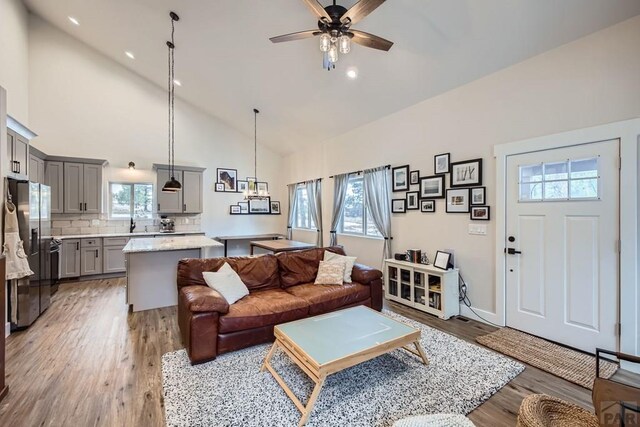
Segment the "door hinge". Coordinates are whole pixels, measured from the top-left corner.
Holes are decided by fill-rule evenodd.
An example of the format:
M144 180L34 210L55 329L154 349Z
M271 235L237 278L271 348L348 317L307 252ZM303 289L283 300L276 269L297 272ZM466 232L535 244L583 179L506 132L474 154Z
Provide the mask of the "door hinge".
M617 160L618 166L618 170L621 170L621 166L622 162L620 155Z

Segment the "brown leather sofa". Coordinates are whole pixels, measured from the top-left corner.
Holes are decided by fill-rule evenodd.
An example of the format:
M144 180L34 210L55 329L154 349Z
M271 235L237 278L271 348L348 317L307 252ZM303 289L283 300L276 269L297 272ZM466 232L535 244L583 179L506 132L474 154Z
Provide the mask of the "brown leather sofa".
M235 257L204 259L186 259L179 261L177 275L178 297L178 317L182 338L192 364L200 363L215 359L216 355L274 340L273 327L278 324L358 305L365 305L379 311L382 307L382 272L356 263L352 273L352 283L341 285L314 285L320 261L326 250L344 255L342 247L331 247L264 255L257 257ZM202 273L206 271L217 271L226 261L239 275L250 291L249 295L231 305L216 291L206 285Z

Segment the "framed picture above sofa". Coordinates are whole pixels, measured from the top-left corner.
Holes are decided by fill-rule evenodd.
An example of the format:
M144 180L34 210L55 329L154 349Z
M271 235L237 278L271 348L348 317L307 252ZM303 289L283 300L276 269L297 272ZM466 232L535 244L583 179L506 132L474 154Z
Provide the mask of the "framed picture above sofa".
M433 175L435 176L424 177L420 178L420 186L419 195L420 199L432 199L443 198L445 195L445 175Z
M482 186L482 158L458 162L456 162L451 164L451 178L450 185L452 188L459 187Z
M392 168L392 192L409 191L409 165L400 166Z

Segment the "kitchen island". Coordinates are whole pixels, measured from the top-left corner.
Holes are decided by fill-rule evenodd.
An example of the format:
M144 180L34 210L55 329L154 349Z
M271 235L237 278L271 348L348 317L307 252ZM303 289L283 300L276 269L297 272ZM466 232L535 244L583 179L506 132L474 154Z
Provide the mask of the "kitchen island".
M139 311L177 305L177 292L176 281L178 260L185 258L208 258L222 256L223 244L204 236L173 236L169 237L143 238L131 239L123 249L126 260L126 270L127 278L126 301L131 306L133 311Z

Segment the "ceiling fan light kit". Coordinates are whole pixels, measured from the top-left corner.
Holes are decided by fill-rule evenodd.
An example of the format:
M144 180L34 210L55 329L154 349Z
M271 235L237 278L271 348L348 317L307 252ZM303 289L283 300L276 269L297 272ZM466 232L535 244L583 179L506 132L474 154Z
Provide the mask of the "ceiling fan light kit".
M335 69L335 64L339 58L339 54L349 54L352 41L363 46L380 50L387 51L392 47L393 43L380 37L350 28L351 26L365 17L382 4L386 0L361 0L348 10L344 7L336 4L335 0L332 5L324 7L316 0L302 0L318 18L318 30L310 30L269 38L273 43L277 43L302 39L319 36L319 44L320 50L323 54L323 68L328 70Z

